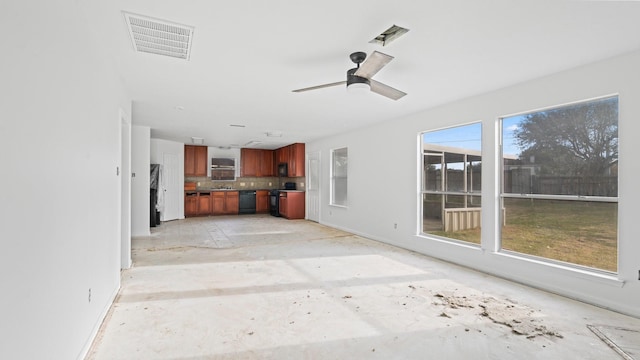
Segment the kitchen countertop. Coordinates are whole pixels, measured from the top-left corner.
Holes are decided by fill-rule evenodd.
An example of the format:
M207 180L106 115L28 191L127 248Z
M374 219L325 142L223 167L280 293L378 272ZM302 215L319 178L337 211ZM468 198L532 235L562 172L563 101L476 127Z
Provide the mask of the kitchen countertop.
M239 190L233 189L194 189L196 190L191 189L193 190L183 190L188 194L202 193L219 192L224 192L237 191Z
M281 192L305 192L305 190L295 190L273 189L192 189L190 190L185 190L184 189L185 193L189 193L194 194L192 193L211 192L218 192L239 191L268 191L277 190Z
M189 190L185 190L185 192L208 192L227 191L271 191L268 189L210 189L200 188L202 189Z

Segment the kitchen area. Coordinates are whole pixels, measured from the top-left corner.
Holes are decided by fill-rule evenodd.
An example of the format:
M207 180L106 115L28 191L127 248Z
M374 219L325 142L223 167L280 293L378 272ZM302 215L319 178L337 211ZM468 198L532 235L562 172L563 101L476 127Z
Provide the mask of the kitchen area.
M184 217L227 215L269 214L291 220L305 218L305 143L296 143L273 150L245 148L221 151L207 146L184 145Z

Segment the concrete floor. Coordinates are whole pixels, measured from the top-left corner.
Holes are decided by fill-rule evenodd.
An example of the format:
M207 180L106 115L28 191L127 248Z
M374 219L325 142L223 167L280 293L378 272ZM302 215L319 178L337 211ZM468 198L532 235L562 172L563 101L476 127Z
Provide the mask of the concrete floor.
M152 237L133 239L134 268L122 272L122 288L87 358L104 359L617 359L623 358L586 326L597 325L604 329L640 329L640 320L520 285L303 220L290 221L265 215L244 215L187 219L165 223L152 230Z

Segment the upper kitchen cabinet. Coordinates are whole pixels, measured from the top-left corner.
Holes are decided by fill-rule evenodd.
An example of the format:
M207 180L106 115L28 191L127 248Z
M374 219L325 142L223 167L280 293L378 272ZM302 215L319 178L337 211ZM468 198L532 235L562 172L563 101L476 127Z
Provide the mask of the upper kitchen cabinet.
M288 171L287 177L301 177L305 176L305 143L296 143L273 150L259 149L241 148L241 163L240 176L245 177L269 177L278 176L278 164L286 163Z
M305 176L305 143L296 143L277 149L276 152L276 169L278 164L285 163L287 164L288 172L288 177L301 177Z
M277 168L277 164L284 163L288 163L289 161L290 146L285 146L275 150L276 164Z
M240 173L242 177L249 176L258 176L259 167L259 150L255 149L241 148L241 162Z
M261 158L262 160L259 165L260 165L260 176L270 177L272 176L276 176L276 171L274 165L275 150L262 150L262 154Z
M184 176L192 176L205 177L207 174L207 146L201 146L185 145L184 154Z
M274 150L255 149L241 148L241 176L269 177L275 175L274 164Z
M290 145L288 169L289 177L301 177L305 176L305 143L296 143L291 145Z

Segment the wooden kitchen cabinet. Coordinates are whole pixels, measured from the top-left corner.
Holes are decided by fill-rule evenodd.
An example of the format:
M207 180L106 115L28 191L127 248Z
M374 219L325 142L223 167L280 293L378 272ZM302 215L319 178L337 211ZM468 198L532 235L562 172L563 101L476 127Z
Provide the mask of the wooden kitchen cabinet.
M272 177L277 175L276 169L274 165L274 150L262 150L259 176L268 177Z
M215 191L211 193L212 215L223 215L238 214L239 210L239 191Z
M274 161L274 150L255 149L241 148L241 176L266 177L275 176Z
M211 214L211 198L210 193L199 193L197 202L198 204L198 215L207 215Z
M259 158L261 154L258 149L241 148L241 165L240 172L241 176L245 177L252 176L258 176L259 168Z
M277 149L276 152L276 163L274 167L277 168L277 165L281 163L287 163L288 177L301 177L305 176L305 143L296 143Z
M255 149L241 148L241 176L245 177L269 177L278 176L278 165L286 162L288 171L287 177L301 177L305 176L305 143L295 143L275 150Z
M275 153L276 158L276 162L275 167L277 170L277 165L283 163L287 163L288 165L289 159L289 150L290 152L289 146L285 146L280 148L276 150L276 155Z
M280 191L279 206L280 215L288 219L305 219L305 192L301 191Z
M198 198L197 193L185 193L185 200L184 213L185 217L194 216L198 215Z
M207 147L205 146L201 146L185 145L184 152L184 176L192 176L205 177L207 174L207 164L208 160Z
M211 208L212 204L210 192L190 192L185 194L185 204L184 211L185 217L201 216L206 215L211 215Z
M289 177L301 177L305 176L305 143L296 143L289 146L290 147L289 154L288 169Z
M270 209L270 204L269 191L265 190L260 190L256 191L256 213L268 213Z
M226 194L225 208L226 214L236 214L236 216L239 212L239 192L237 191L227 191Z
M212 210L212 214L215 215L220 215L224 214L225 210L225 192L213 192L211 195Z
M288 218L288 214L287 201L288 198L287 195L280 191L279 196L279 201L278 208L279 214L283 217Z

